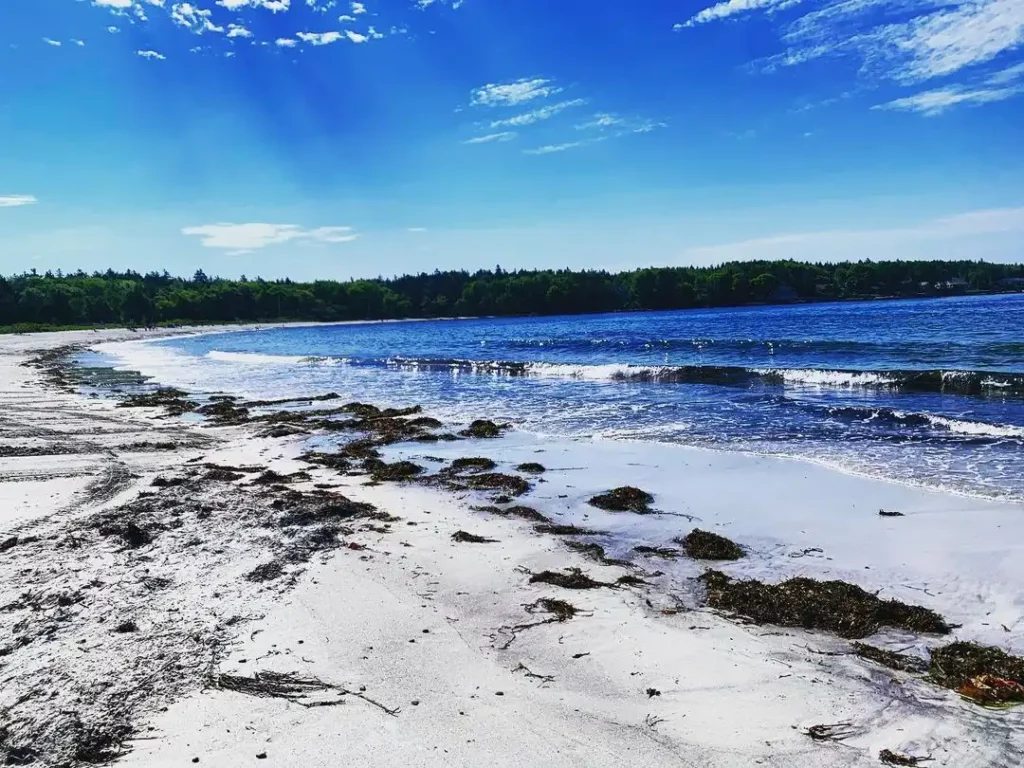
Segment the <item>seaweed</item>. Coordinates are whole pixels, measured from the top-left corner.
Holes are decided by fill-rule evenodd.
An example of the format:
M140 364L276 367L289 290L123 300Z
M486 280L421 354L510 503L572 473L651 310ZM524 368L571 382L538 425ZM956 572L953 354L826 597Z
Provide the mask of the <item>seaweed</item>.
M587 502L591 505L607 511L620 512L625 512L629 511L641 514L651 513L650 504L654 501L654 497L649 493L638 488L627 486L622 486L592 497Z
M885 765L900 766L916 766L920 765L922 760L928 758L919 758L894 752L888 749L882 749L878 755L880 762Z
M694 559L731 561L744 557L744 552L742 548L724 536L694 528L686 537L674 540L681 545L688 556Z
M530 579L530 583L540 583L549 584L567 589L580 590L591 589L610 586L608 583L595 580L585 574L578 568L569 568L563 572L547 570L533 574Z
M242 479L244 475L231 469L218 467L210 470L202 477L208 481L223 482L233 482Z
M920 657L879 648L855 641L852 645L855 655L874 662L891 669L912 673L922 673L928 670L928 662Z
M734 580L722 572L710 570L698 578L706 588L708 602L711 607L740 614L757 623L827 630L846 638L854 639L867 637L884 626L925 633L948 634L952 628L937 613L924 607L906 604L896 600L883 600L855 585L840 581L821 581L805 577L794 578L773 586L756 580Z
M284 571L282 564L275 560L273 560L259 565L245 575L245 579L252 582L259 583L277 579L283 575Z
M489 538L469 533L465 531L459 530L451 536L452 540L459 543L497 543L496 539Z
M602 532L594 530L583 528L573 525L549 523L543 523L534 526L534 530L539 533L559 536L576 535L584 536L597 535L602 535Z
M247 422L250 414L248 408L236 405L233 400L225 399L219 399L194 409L196 413L209 417L219 424L239 424Z
M931 650L929 677L939 685L955 691L965 698L982 705L997 706L1024 703L1024 658L1013 656L995 647L960 641Z
M152 542L153 534L150 530L144 529L134 522L130 521L126 523L114 523L102 525L97 529L100 535L107 537L119 536L130 550L140 548Z
M377 509L371 504L353 501L340 494L334 493L325 493L308 494L297 491L290 491L274 501L273 507L289 510L279 519L280 526L306 526L319 523L374 516L378 515Z
M513 496L521 496L531 489L530 483L523 478L518 476L494 472L489 472L470 476L465 481L468 486L475 490L491 490L502 491Z
M660 547L654 547L641 545L633 548L633 552L642 555L654 557L658 557L664 559L676 559L681 553L677 550L672 548Z
M535 462L525 462L516 467L517 471L534 474L540 474L547 471L543 465Z
M130 395L117 404L119 408L163 407L171 415L182 415L183 413L195 411L199 406L197 402L187 399L187 392L172 388L160 388L152 392Z
M500 437L501 433L511 426L507 424L497 424L492 421L484 419L473 420L467 429L463 430L459 433L463 437L488 439Z
M364 467L370 471L371 477L375 482L397 482L410 480L425 471L423 467L410 461L402 461L391 463L386 463L377 459L367 459L364 463Z
M457 473L470 470L475 471L489 471L495 469L497 466L496 462L488 458L480 457L466 457L453 460L450 466L451 471Z
M556 621L563 622L575 617L579 611L575 606L564 600L553 598L540 598L534 602L525 606L526 611L532 614L540 612L551 614Z

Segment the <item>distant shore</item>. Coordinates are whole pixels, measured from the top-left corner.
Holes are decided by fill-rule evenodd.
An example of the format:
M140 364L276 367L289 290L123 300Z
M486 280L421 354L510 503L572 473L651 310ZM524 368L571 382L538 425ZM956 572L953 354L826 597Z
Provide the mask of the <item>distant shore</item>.
M53 387L61 369L22 365L46 350L218 330L204 327L149 331L88 331L0 338L0 598L11 616L0 636L0 728L6 728L5 749L35 750L40 763L71 753L73 765L111 760L141 766L277 764L287 766L390 765L715 766L878 766L881 752L930 758L929 766L1013 766L1024 753L1024 712L984 710L916 675L892 671L852 654L850 643L831 633L751 624L704 606L696 579L708 566L672 553L672 538L699 526L739 542L747 557L718 567L732 576L774 582L794 576L839 579L939 612L955 625L954 635L1024 653L1024 512L1019 505L979 500L846 475L800 461L650 445L539 440L512 431L499 438L383 444L373 465L328 453L314 461L303 451L308 423L260 406L205 399L203 392L166 395L183 409L205 408L206 419L179 419L162 406L130 408ZM514 501L554 525L584 533L581 542L619 542L600 557L561 534L540 533L480 484L392 482L405 471L439 472L466 456L491 459L498 484L523 476ZM611 513L587 501L614 486L637 486L653 494L655 514ZM870 643L921 656L947 639L888 629ZM602 585L571 590L532 579L574 568ZM339 403L312 391L313 409L334 410ZM387 429L408 429L403 420L382 414Z

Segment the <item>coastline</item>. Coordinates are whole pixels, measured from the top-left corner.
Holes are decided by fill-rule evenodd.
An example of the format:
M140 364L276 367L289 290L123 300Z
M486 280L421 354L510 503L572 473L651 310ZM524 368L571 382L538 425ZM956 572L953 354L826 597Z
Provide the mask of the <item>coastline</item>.
M592 590L571 596L581 615L516 633L510 644L507 629L530 619L522 607L554 592L529 583L528 573L574 566L610 582L632 570L597 564L517 520L474 512L479 497L412 485L373 485L299 462L300 439L257 437L250 429L168 419L154 409L118 409L109 401L45 389L37 372L20 367L31 349L150 338L122 330L0 338L0 382L4 435L27 447L58 444L76 451L0 458L0 499L6 501L0 539L13 535L62 538L82 522L151 491L153 478L182 469L192 459L229 466L260 465L281 474L310 472L293 486L312 493L322 484L400 518L389 525L368 524L346 536L346 546L312 557L285 583L253 584L242 577L265 558L265 532L242 535L215 510L203 525L221 539L169 548L157 559L101 542L95 552L69 555L83 570L40 559L27 579L17 546L0 556L5 578L3 604L15 602L29 583L53 591L53 579L137 575L139 591L100 587L70 605L42 606L68 623L48 643L28 643L5 657L3 706L9 708L19 677L68 655L97 676L123 674L122 656L138 650L94 623L101 609L132 613L140 631L125 633L155 656L170 649L145 637L160 628L217 639L216 653L175 657L185 670L163 672L164 688L139 699L137 738L119 762L130 765L250 765L261 754L280 765L474 765L485 759L499 765L877 765L880 750L931 756L930 765L1015 766L1024 752L1020 711L988 712L928 683L889 672L850 655L845 641L820 632L748 626L690 602L684 589L697 571L650 576L650 587ZM686 461L658 449L548 442L541 446L513 434L498 441L389 447L388 458L485 454L507 465L536 456L551 467L525 500L562 520L610 527L614 521L578 504L588 494L629 481L652 489L665 509L701 516L701 524L733 536L757 555L734 572L763 578L805 574L863 582L865 587L909 591L886 593L961 612L948 618L992 643L1007 624L1003 645L1020 652L1023 600L1015 593L1024 541L1013 506L849 476L791 460L682 448ZM302 707L288 700L257 698L201 685L211 659L220 674L243 676L261 670L303 674L373 699L395 715L349 694L343 706ZM814 740L804 730L844 722L851 732L839 740ZM225 504L244 502L247 482L239 479L218 491ZM498 541L477 545L451 542L460 529ZM899 506L905 519L879 521L875 504ZM124 450L122 446L163 441L176 447L157 451ZM649 544L670 537L651 522ZM200 328L151 333L155 336L218 331ZM156 591L144 585L152 578L171 580ZM646 561L639 566L649 576L663 565ZM84 674L69 664L62 674Z

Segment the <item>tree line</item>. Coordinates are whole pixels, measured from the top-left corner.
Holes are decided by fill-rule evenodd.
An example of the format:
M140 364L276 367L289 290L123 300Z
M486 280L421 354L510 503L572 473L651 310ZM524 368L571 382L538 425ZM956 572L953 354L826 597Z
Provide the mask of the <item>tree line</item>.
M29 330L56 327L87 327L112 324L143 325L294 320L325 321L472 316L548 315L643 310L660 310L879 297L906 297L1023 289L1024 264L996 264L979 261L866 261L851 263L807 263L792 261L735 262L712 267L645 268L627 272L549 270L436 271L387 279L301 282L242 278L233 280L210 277L200 270L188 279L161 273L114 272L28 273L0 278L0 326L8 330Z

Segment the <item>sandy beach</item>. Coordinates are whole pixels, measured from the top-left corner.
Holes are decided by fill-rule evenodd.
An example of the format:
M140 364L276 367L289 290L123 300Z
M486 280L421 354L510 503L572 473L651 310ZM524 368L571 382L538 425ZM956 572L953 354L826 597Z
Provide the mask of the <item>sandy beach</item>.
M541 441L512 431L497 439L394 443L381 449L384 463L407 461L437 469L467 455L491 458L502 473L530 461L546 468L516 500L552 522L611 533L624 517L588 505L587 498L617 486L637 486L653 493L658 514L630 522L631 539L599 561L497 506L486 492L419 482L381 482L304 458L308 435L279 425L169 415L162 407L125 408L54 385L54 368L23 365L47 350L142 339L146 332L102 331L0 337L0 744L10 764L81 765L115 761L122 765L445 766L875 766L884 750L928 766L1016 766L1024 762L1024 712L981 707L919 675L889 669L853 654L850 641L831 633L758 624L707 607L698 578L709 565L661 551L696 526L730 537L748 556L720 568L731 576L775 582L796 576L849 581L875 594L931 609L953 624L952 638L885 629L867 642L927 659L927 649L960 638L1024 654L1024 510L1021 506L858 477L802 461L630 442ZM573 568L602 583L598 589L569 589L531 580L536 574ZM552 599L572 605L571 616L552 609Z

